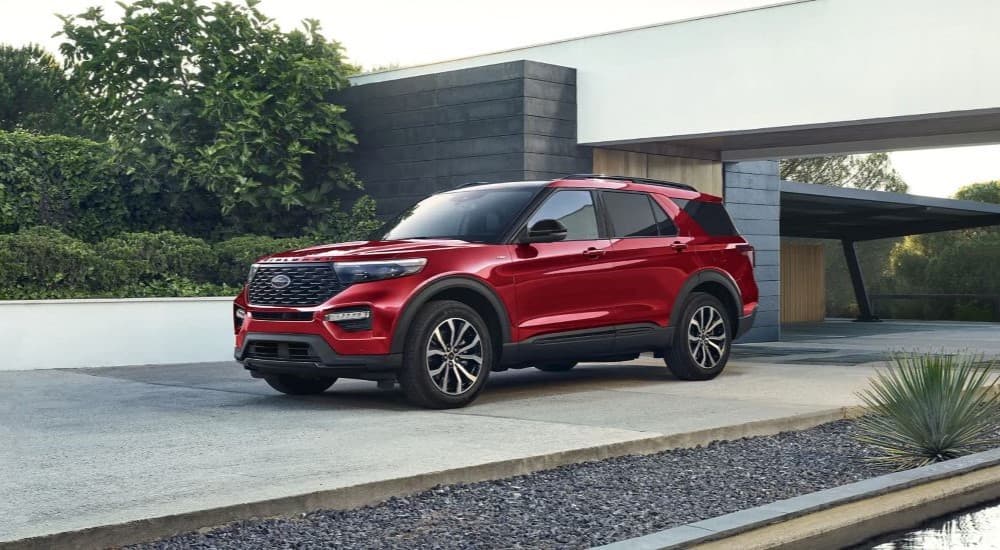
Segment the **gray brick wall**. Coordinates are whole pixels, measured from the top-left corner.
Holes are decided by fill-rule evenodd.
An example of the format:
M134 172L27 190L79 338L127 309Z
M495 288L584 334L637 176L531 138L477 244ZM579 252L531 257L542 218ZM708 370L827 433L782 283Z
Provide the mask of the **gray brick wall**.
M378 201L380 215L392 215L422 197L472 181L503 181L552 178L570 173L590 171L590 151L576 145L576 69L528 61L518 61L356 86L340 93L336 99L347 107L346 117L353 123L360 142L351 160L368 193Z
M760 293L760 304L754 326L740 341L745 342L776 341L780 336L780 258L779 213L780 198L778 168L778 161L724 162L723 170L726 206L738 228L756 249L756 265L755 273Z

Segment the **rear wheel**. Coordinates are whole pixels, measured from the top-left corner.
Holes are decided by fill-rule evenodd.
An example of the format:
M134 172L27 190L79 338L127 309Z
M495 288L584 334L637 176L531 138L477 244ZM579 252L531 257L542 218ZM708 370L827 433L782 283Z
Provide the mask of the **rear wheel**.
M443 300L430 302L417 315L404 349L403 366L399 378L400 385L407 399L416 405L438 409L462 407L473 401L485 385L494 361L492 337L485 322L475 310L461 302Z
M306 395L319 394L324 392L336 382L337 378L306 378L289 375L267 375L264 380L274 389L282 393L292 395Z
M672 345L665 357L666 364L676 377L683 380L709 380L719 375L725 367L729 356L733 331L730 319L723 304L715 297L706 293L697 292L690 295L686 302L679 322L675 329Z
M536 369L547 372L563 372L568 371L575 367L578 363L569 361L565 361L561 362L555 362L533 365Z

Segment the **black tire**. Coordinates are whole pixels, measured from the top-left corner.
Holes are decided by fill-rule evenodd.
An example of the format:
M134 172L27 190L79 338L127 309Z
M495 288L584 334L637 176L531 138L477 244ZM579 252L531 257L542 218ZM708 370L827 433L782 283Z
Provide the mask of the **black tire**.
M404 346L403 363L399 378L401 389L409 402L422 407L440 409L463 407L474 400L485 385L494 364L493 337L484 321L475 310L461 302L442 300L429 302L417 314ZM474 375L474 380L470 380L467 375Z
M553 362L533 365L536 369L547 372L562 372L569 371L577 365L577 362L569 361L565 361L561 362Z
M269 375L265 376L265 381L274 389L282 393L290 395L311 395L323 393L336 382L337 378L307 378L284 374L280 375Z
M674 331L673 342L664 359L671 372L680 380L709 380L719 375L725 367L731 350L733 330L730 317L725 307L719 299L707 293L695 292L686 299L679 321ZM703 322L709 330L703 334L699 325ZM722 324L716 324L719 319Z

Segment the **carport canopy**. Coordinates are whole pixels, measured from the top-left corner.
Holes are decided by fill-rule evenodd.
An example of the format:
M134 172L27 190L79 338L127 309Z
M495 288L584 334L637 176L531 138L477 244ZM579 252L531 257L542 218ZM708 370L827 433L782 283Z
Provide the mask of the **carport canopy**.
M859 321L878 321L873 313L856 253L855 242L951 230L1000 225L1000 205L971 201L936 198L895 193L782 181L780 189L780 235L784 237L797 237L841 240L859 308Z
M886 192L782 181L780 193L780 232L782 236L862 241L1000 224L1000 204L928 197Z

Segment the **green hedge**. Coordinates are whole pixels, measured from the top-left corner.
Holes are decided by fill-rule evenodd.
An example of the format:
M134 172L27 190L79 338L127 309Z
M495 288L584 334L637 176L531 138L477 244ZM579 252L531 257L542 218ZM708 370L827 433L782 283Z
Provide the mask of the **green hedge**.
M261 236L242 236L211 244L203 240L167 231L157 232L125 233L91 244L69 236L54 228L39 226L0 236L0 300L78 298L113 298L171 296L218 296L235 295L243 284L250 264L261 256L275 252L317 244L317 238L276 238Z
M38 134L22 131L0 131L0 233L14 233L26 228L43 225L56 228L68 235L91 243L129 231L154 231L173 230L215 241L253 231L263 231L272 226L280 226L292 234L322 235L321 240L342 241L361 237L379 225L374 200L355 191L326 190L320 202L323 207L310 210L294 205L279 209L247 204L223 215L217 200L204 189L169 190L159 182L136 176L142 169L142 159L130 159L131 164L120 164L110 144L77 137ZM340 198L350 198L350 208L346 209Z
M0 132L0 232L13 232L25 227L46 225L58 228L70 235L89 241L97 240L127 230L130 210L128 183L121 170L110 161L110 150L107 145L82 138L57 135L40 135L22 131Z

